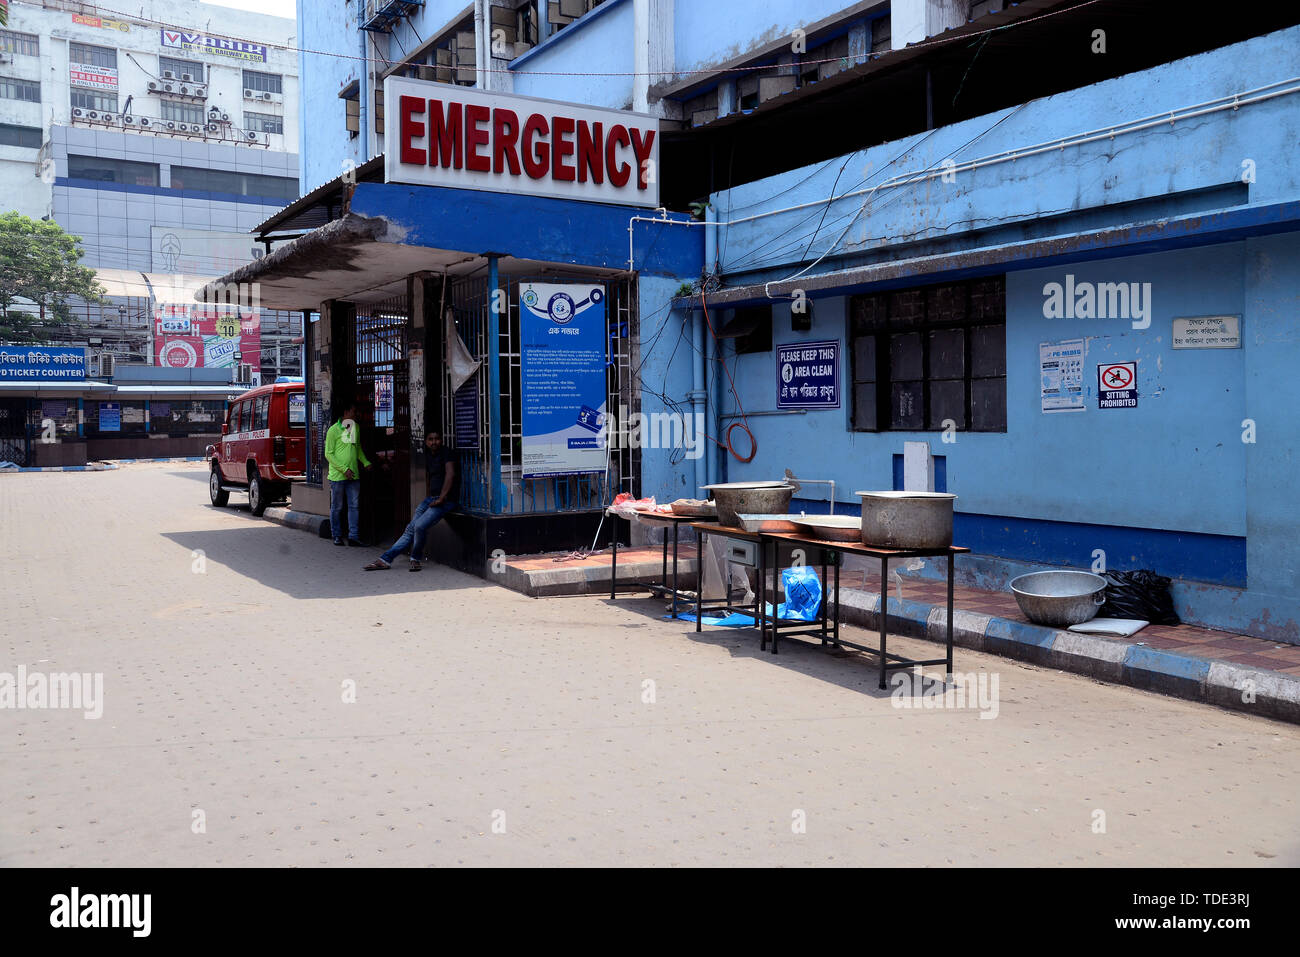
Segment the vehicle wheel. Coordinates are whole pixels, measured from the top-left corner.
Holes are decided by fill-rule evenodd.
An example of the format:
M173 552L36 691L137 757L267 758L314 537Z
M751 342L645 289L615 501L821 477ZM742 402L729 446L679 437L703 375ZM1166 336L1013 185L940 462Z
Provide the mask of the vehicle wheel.
M254 473L249 476L249 505L251 513L255 516L261 516L270 503L267 485L261 478L259 474Z
M215 507L224 507L228 504L229 496L229 492L222 489L222 481L219 468L214 465L210 472L210 477L209 486L211 503Z

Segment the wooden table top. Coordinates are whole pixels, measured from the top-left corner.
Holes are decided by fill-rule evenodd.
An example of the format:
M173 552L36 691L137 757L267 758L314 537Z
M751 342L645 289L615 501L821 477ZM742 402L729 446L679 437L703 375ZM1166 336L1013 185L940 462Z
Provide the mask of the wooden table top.
M971 548L954 545L942 548L928 549L898 549L867 545L860 542L823 540L792 532L762 532L757 534L763 538L772 539L802 545L823 548L848 553L883 558L920 557L931 557L969 553Z

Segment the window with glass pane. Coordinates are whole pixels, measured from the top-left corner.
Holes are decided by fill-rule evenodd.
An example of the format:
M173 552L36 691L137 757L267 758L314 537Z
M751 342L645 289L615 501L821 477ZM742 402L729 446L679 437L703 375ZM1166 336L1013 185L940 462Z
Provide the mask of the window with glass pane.
M269 396L262 396L257 398L255 404L253 430L262 430L268 428L268 418Z
M0 146L12 146L39 149L42 144L42 129L0 123Z
M160 55L158 58L160 75L170 72L175 78L182 79L187 75L195 82L203 82L205 75L205 65L201 62Z
M68 176L72 179L81 179L146 186L157 186L159 181L159 165L112 158L96 157L71 154L68 157Z
M287 411L288 425L292 428L304 428L306 420L306 392L297 392L287 395Z
M0 77L0 98L40 103L40 85L38 81L26 80L15 78Z
M162 100L161 105L161 118L165 121L172 121L190 124L201 124L205 122L204 106L174 101Z
M255 92L268 92L278 94L282 93L282 75L248 70L243 70L243 88Z
M85 89L73 88L70 92L70 107L103 112L117 112L118 97L116 93L103 92Z
M1005 277L999 277L851 297L850 326L854 391L853 428L858 431L904 430L909 431L1006 431Z
M95 46L72 42L69 46L69 60L73 63L116 69L117 65L117 51L113 48Z
M30 56L39 56L39 37L35 35L6 30L0 30L0 52Z
M245 111L244 116L244 130L265 133L283 134L283 117Z
M257 196L288 201L298 197L298 182L296 178L279 177L174 165L171 169L171 189L230 193L236 195Z

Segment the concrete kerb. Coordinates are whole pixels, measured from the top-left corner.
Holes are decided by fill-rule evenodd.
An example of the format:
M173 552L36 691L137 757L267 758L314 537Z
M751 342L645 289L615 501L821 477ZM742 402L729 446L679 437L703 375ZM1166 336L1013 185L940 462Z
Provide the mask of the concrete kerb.
M321 538L327 538L331 537L330 522L328 517L294 510L282 507L268 507L263 514L265 518L273 522L289 527L314 533Z
M1300 678L1279 672L1270 672L1096 636L1056 629L954 609L954 646L996 654L1097 679L1300 724ZM946 607L889 598L890 633L944 642L947 617ZM879 596L855 590L841 591L841 620L871 630L879 629Z

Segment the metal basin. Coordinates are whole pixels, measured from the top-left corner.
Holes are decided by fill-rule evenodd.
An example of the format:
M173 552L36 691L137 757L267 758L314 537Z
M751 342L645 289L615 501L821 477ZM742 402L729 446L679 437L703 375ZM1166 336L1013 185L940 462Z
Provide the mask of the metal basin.
M1019 576L1009 583L1021 611L1034 623L1057 627L1066 627L1088 621L1095 617L1099 608L1104 602L1105 579L1097 575L1080 571L1044 571Z
M952 544L954 503L957 495L949 493L894 491L857 491L862 500L861 529L861 542L871 546L902 549L933 549L946 548Z
M802 517L801 515L785 514L759 514L741 513L739 517L741 521L741 527L750 532L776 532L781 533L798 531L797 523Z
M798 523L803 533L820 540L831 541L856 542L860 540L862 521L860 517L831 515L800 516Z
M786 514L795 488L781 481L762 481L713 484L702 487L711 492L717 507L720 524L738 528L744 527L740 514Z

